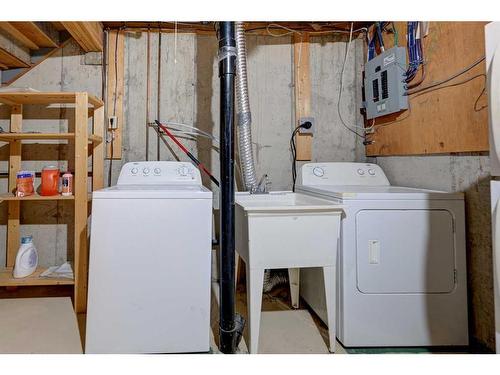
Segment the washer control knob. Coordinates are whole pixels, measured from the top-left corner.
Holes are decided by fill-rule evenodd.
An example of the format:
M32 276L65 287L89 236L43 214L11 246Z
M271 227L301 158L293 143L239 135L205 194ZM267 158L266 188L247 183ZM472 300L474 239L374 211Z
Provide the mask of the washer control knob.
M154 168L154 170L153 170L155 175L160 175L161 173L161 169L159 168Z
M357 171L358 175L360 175L361 176L365 174L365 171L362 169L358 169Z
M315 167L313 170L313 174L318 177L323 177L325 172L324 173L324 169L320 167Z
M180 176L186 176L190 173L190 169L186 166L181 166L178 171Z
M375 170L371 169L369 169L368 172L371 176L374 176L375 174Z
M146 167L144 168L143 169L143 174L145 174L146 175L150 173L150 169Z
M138 173L138 169L136 168L132 168L131 171L132 174L134 175Z

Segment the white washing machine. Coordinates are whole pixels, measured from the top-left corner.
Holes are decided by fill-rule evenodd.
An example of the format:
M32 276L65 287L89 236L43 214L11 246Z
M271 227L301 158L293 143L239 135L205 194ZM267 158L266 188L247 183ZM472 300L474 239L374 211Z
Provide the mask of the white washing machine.
M158 353L209 352L210 312L210 285L212 218L212 193L202 186L200 172L191 163L156 161L128 163L123 166L116 186L93 192L90 248L88 301L85 352L90 353Z
M408 346L457 346L468 345L468 329L464 197L462 193L450 193L412 188L391 186L382 169L375 164L357 163L309 163L302 167L300 181L297 191L332 200L345 205L345 216L342 220L338 264L337 338L347 347ZM323 278L319 269L308 269L301 272L301 295L326 324L326 313L323 297Z

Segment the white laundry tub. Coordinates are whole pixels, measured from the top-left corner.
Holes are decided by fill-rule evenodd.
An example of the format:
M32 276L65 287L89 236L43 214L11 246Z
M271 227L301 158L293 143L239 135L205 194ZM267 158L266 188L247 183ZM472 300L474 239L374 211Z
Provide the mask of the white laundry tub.
M285 191L262 194L237 193L235 198L236 210L236 252L249 264L250 268L291 268L295 262L297 267L321 267L325 265L335 265L341 217L343 210L343 206L329 201L299 193Z
M339 238L341 216L343 211L343 206L323 199L292 192L274 192L267 194L237 193L235 198L236 212L236 251L245 262L247 283L248 333L248 345L250 353L258 353L258 346L264 270L282 268L289 269L292 304L298 308L299 284L299 268L319 267L323 269L326 305L329 325L330 351L335 352L335 281L336 277L335 268Z

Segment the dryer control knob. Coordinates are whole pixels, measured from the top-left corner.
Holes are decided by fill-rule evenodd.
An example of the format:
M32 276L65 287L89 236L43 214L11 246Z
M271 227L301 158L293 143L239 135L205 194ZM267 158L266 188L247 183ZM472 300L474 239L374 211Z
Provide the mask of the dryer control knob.
M368 172L371 176L374 176L375 174L375 170L371 169L369 169Z
M138 169L136 168L132 168L131 171L132 174L134 175L138 173Z
M154 168L154 173L155 175L159 175L161 173L161 169L159 168Z
M364 175L365 173L366 172L362 169L358 169L357 171L358 175Z
M313 170L313 174L318 177L323 177L325 172L324 173L324 169L320 167L315 167Z
M145 174L146 175L150 173L150 169L146 167L147 168L143 168L143 174Z

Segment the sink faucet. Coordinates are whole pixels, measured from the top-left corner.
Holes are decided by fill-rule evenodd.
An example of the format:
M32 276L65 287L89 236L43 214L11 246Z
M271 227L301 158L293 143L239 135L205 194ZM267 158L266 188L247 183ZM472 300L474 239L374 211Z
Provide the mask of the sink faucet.
M269 193L269 187L272 183L270 182L267 174L264 174L259 181L256 187L255 187L249 192L252 194L265 194Z

